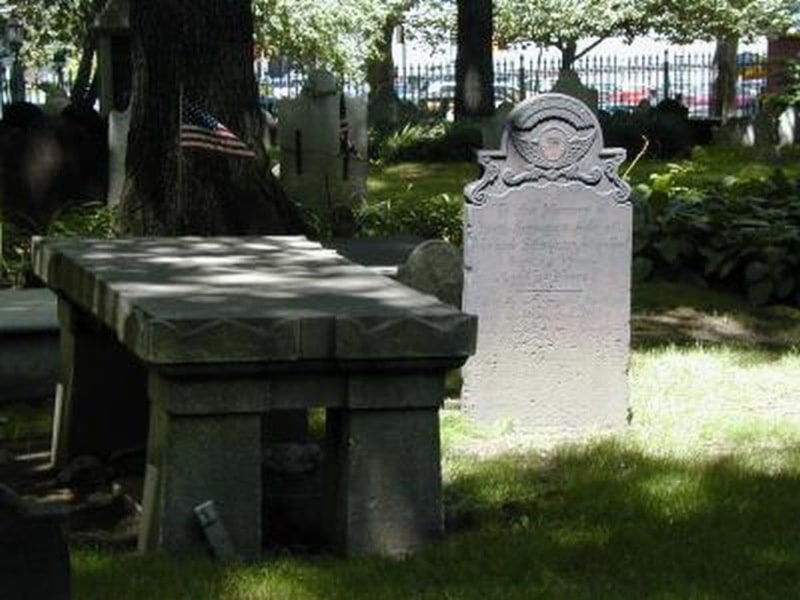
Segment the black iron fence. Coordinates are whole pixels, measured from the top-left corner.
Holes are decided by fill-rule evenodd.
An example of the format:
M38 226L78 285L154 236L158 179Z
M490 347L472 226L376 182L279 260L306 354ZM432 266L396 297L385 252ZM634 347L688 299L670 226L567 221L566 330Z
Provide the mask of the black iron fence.
M641 55L628 57L603 55L589 56L577 61L574 66L583 84L598 91L598 106L604 110L629 110L644 101L654 104L665 98L678 99L687 106L691 116L699 118L713 116L712 87L717 74L712 54L691 54L666 51L661 54ZM399 98L429 110L445 112L451 107L455 92L455 64L451 62L440 64L409 65L395 69L395 90ZM559 76L560 59L548 57L536 58L521 56L515 60L496 61L494 65L495 100L498 105L503 102L514 102L551 89ZM766 84L766 56L745 51L737 56L737 107L740 115L752 114L756 110L759 96ZM278 98L298 96L306 79L303 69L286 67L276 70L257 70L264 96ZM26 99L36 103L44 102L46 89L58 83L54 70L28 72L26 80ZM11 94L6 70L0 68L0 102L9 102ZM343 81L346 93L357 95L367 93L367 85L362 81Z
M712 54L665 53L625 57L601 55L584 57L573 65L583 84L598 91L598 106L604 110L630 110L644 100L654 104L665 98L677 99L687 105L691 116L699 118L713 116L712 88L717 73ZM455 95L455 65L451 62L440 64L410 65L397 68L395 74L395 91L400 98L426 109L446 112ZM496 61L494 65L495 100L498 105L504 101L514 102L551 89L559 76L560 62L558 58L534 58L522 56L515 60ZM758 96L766 85L766 56L748 52L739 54L737 61L737 105L740 115L751 114L756 110ZM295 97L302 89L304 74L295 68L279 73L264 73L262 84L264 95L278 97ZM364 82L347 82L345 86L350 93L367 93Z
M583 84L597 90L599 108L606 110L629 110L644 101L654 104L665 98L677 99L687 106L692 117L713 117L712 89L717 74L712 54L678 54L667 51L662 54L626 57L610 56L590 56L579 60L573 65ZM561 63L557 58L535 59L522 56L517 60L497 61L494 66L495 100L497 105L505 101L516 102L532 95L550 90L558 78ZM420 65L397 69L395 88L400 98L428 108L440 109L454 98L455 83L454 63L442 65ZM737 106L740 114L751 114L756 110L758 96L766 86L766 68L764 56L752 53L741 53L737 60Z
M63 79L53 72L43 70L41 71L33 71L26 74L25 81L24 97L26 101L36 104L44 104L48 97L48 91L51 92L56 89L62 89L67 96L69 92L69 87ZM8 70L0 69L0 103L5 104L12 102L12 85L8 75Z

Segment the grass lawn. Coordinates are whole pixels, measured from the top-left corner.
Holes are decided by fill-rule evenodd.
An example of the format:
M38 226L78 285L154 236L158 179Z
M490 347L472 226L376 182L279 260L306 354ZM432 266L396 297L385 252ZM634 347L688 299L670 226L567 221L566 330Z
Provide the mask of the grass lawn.
M371 200L380 201L393 197L406 195L415 198L431 196L443 193L461 197L466 183L479 177L480 173L477 163L404 163L372 166L368 183L368 196Z
M617 435L548 448L511 440L500 455L484 452L493 432L476 431L455 411L444 411L442 421L447 537L402 560L277 556L251 566L107 552L80 545L72 548L75 599L367 599L696 598L787 598L800 596L800 522L795 517L800 490L800 355L795 346L800 318L795 311L753 310L734 298L663 282L635 289L634 348L631 367L633 422L627 431ZM736 338L696 342L685 322L661 322L662 343L656 340L646 324L674 313L689 315L700 331L735 330ZM783 343L764 343L765 330L783 333Z

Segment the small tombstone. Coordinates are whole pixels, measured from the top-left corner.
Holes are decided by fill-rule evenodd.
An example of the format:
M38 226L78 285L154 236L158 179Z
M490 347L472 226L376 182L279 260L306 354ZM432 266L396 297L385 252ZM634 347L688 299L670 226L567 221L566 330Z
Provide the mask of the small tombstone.
M752 117L738 117L729 119L724 124L719 126L714 133L714 143L723 145L727 144L751 147L755 145L755 129Z
M596 114L598 110L599 100L599 95L597 90L584 85L575 71L570 69L562 69L559 73L558 78L551 92L565 94L578 99L587 104L592 111Z
M323 70L312 73L299 98L281 101L279 105L278 139L281 150L280 159L280 175L283 186L290 198L305 209L312 221L317 221L319 231L324 234L346 235L353 221L346 216L366 194L366 179L368 168L367 143L367 106L365 98L348 98L338 90L334 77Z
M757 149L766 150L772 150L778 144L776 117L773 111L762 108L756 115L753 122L754 132L754 145Z
M126 178L126 159L128 135L130 124L131 111L129 106L123 111L113 110L109 112L108 119L109 172L107 202L111 206L117 206L120 201Z
M479 316L478 351L466 366L462 402L467 413L479 424L506 423L516 432L560 439L624 427L628 414L628 371L632 216L628 187L616 172L625 157L624 149L604 149L601 128L593 112L581 101L563 94L544 94L518 105L509 116L499 151L480 151L479 160L485 171L480 179L466 187L464 311Z
M794 144L798 139L798 129L797 108L794 106L789 106L780 113L777 120L777 145L781 147Z
M505 122L514 105L508 102L504 102L497 107L492 117L482 121L479 124L481 129L483 146L484 148L491 149L498 148Z
M105 117L112 110L124 110L127 106L130 98L132 82L131 75L132 70L131 58L129 8L129 0L108 0L93 22L93 29L97 36L98 52L99 112Z
M457 307L461 306L461 300L463 284L463 264L460 251L450 244L442 240L427 240L416 247L409 256L405 263L398 268L397 279L406 285L417 290L434 296L441 301Z

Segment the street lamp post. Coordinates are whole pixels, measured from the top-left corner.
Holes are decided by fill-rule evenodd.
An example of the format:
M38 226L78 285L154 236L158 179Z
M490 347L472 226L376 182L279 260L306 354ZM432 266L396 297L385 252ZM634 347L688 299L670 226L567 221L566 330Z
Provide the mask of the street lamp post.
M13 58L13 63L11 67L10 80L10 89L12 102L20 102L25 100L25 90L24 69L19 55L22 45L24 32L22 24L16 17L12 17L8 22L6 26L6 39L11 50Z

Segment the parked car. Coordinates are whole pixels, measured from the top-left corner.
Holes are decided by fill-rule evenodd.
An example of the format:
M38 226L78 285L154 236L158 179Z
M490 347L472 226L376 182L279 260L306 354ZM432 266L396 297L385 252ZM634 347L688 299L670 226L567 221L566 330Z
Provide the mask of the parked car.
M428 87L425 96L428 110L439 110L446 105L450 104L454 101L456 84L454 80L443 80L439 82L432 82ZM496 107L504 103L510 103L515 104L522 99L522 95L519 89L514 86L503 84L494 84L494 105Z

